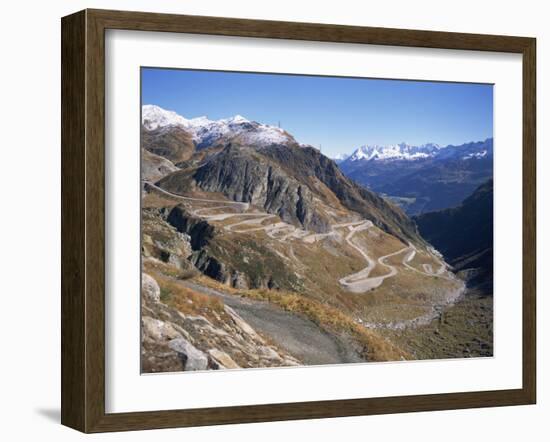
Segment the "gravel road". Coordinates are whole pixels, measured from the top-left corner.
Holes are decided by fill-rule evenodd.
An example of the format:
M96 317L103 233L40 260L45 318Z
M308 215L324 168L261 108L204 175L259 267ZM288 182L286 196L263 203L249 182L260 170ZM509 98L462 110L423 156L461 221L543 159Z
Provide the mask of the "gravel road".
M364 362L353 349L352 345L339 337L329 334L307 318L286 311L267 302L247 299L239 297L206 287L202 286L190 281L181 281L184 285L198 292L223 299L224 303L234 310L259 333L307 365L333 364L355 362Z

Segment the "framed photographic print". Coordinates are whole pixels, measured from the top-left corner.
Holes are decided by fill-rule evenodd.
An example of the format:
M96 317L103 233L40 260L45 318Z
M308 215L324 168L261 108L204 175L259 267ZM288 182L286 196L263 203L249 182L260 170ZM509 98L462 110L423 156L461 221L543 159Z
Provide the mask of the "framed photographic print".
M85 432L112 431L511 405L533 404L536 397L535 301L535 40L531 38L95 10L85 10L62 19L62 423Z

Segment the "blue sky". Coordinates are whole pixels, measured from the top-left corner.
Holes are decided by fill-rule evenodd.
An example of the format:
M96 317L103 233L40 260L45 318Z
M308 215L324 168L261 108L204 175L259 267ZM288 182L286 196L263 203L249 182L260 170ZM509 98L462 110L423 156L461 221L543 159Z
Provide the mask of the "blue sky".
M212 119L224 118L239 114L251 120L274 125L280 124L300 142L322 147L323 153L329 156L347 153L364 144L390 144L404 142L415 144L434 142L443 145L482 140L493 136L493 89L491 85L434 82L281 75L147 68L142 68L142 104L153 104L175 111L187 119L205 115Z

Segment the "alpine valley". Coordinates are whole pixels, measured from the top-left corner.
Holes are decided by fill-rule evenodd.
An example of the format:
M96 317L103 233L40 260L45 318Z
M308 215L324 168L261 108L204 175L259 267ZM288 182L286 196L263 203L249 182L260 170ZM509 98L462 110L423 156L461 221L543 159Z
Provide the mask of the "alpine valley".
M422 232L450 248L463 265L458 274L420 233L416 223L393 201L414 200L403 206L409 214L457 206L491 175L492 140L442 148L435 145L361 148L337 164L312 146L301 144L287 131L238 116L215 121L204 117L189 119L154 105L143 105L141 132L142 198L142 371L148 372L288 366L492 355L492 302L490 296L472 296L466 261L469 250L457 250L442 233L440 220L461 222L478 197L465 201L458 209L422 220ZM472 248L486 247L472 240Z
M350 178L391 200L403 208L407 214L412 215L457 206L479 186L493 177L493 138L482 141L470 142L460 145L440 146L432 143L418 146L412 146L404 143L386 146L362 146L355 150L350 156L339 162L340 169Z

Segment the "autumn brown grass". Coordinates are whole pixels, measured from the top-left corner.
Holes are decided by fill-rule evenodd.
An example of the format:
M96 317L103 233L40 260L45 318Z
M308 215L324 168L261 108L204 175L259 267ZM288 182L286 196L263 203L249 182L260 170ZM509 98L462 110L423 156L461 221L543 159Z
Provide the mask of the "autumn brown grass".
M363 356L370 361L391 361L412 359L410 354L393 344L386 338L356 322L350 317L337 309L306 297L302 295L283 291L266 289L240 290L232 288L204 276L196 278L204 285L235 295L269 302L280 307L288 312L303 315L322 328L330 332L348 336L363 348Z

